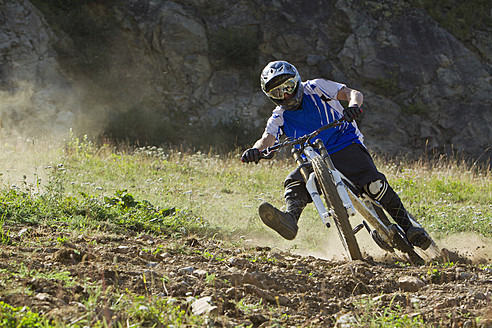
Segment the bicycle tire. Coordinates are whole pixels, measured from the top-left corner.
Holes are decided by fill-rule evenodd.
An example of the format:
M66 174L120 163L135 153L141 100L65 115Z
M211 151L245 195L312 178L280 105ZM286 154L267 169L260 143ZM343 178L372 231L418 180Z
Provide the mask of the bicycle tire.
M328 168L323 158L321 157L314 157L312 160L312 166L315 173L322 192L326 202L333 207L335 213L334 218L335 225L337 226L338 233L343 245L347 252L351 260L358 260L362 259L362 254L349 221L347 212L338 193Z

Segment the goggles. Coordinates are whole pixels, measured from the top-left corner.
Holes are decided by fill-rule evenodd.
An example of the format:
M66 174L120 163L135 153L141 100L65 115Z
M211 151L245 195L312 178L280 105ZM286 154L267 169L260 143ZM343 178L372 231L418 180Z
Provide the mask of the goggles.
M267 93L269 97L273 98L274 99L284 99L284 95L285 93L290 94L294 93L295 89L296 89L297 83L294 77L292 77L287 80L278 86L272 89Z

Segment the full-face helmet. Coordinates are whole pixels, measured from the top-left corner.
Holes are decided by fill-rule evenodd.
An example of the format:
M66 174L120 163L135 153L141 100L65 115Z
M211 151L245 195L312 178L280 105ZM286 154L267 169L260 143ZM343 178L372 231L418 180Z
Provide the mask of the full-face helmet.
M260 79L262 91L276 104L287 110L296 110L302 101L303 93L303 88L300 76L296 68L291 64L285 61L272 61L262 71ZM288 95L293 95L292 97Z

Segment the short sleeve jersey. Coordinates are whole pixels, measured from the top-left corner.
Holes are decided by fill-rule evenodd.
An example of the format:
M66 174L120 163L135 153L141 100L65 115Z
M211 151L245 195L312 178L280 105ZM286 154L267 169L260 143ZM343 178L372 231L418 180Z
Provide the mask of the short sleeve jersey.
M323 79L316 79L303 82L304 95L300 108L294 111L283 110L281 106L277 106L268 120L264 133L272 135L278 139L283 135L290 137L297 138L313 132L313 131L342 117L344 108L336 98L339 90L346 85ZM322 131L316 138L322 140L330 154L340 150L348 146L353 143L358 143L363 145L363 137L355 122L349 123L346 122L340 126Z

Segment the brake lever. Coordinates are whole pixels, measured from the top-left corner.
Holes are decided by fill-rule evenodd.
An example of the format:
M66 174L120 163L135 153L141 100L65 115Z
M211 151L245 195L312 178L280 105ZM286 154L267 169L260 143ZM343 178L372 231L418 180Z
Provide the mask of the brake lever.
M268 148L264 149L264 150L260 152L260 158L263 159L272 159L274 157L275 153L275 151L268 151Z

